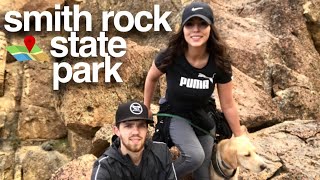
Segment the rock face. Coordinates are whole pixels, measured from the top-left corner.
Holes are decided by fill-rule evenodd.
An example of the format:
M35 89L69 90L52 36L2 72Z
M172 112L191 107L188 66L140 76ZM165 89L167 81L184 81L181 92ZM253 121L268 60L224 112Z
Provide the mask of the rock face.
M272 0L268 1L256 1L245 0L241 1L234 1L225 3L224 1L216 1L212 3L217 17L217 26L230 48L233 65L238 69L256 80L269 97L274 98L278 108L285 113L285 118L315 118L319 116L319 110L313 108L319 106L319 101L315 99L311 103L311 105L299 100L308 99L314 95L317 97L319 93L319 70L319 53L317 52L312 38L310 38L308 28L303 13L303 1L297 1L293 3L287 0L283 1ZM291 106L288 102L300 101L300 106ZM290 106L290 111L282 107ZM309 106L312 110L303 108ZM295 94L294 96L283 94ZM306 93L300 93L301 90ZM318 6L311 6L315 8ZM299 93L294 92L299 91Z
M6 52L5 48L7 45L6 37L5 36L4 32L0 31L0 96L3 96L4 94L4 83L5 73L6 57Z
M273 124L282 121L283 116L282 112L277 109L277 105L272 100L269 95L259 88L259 82L246 75L237 69L235 68L233 69L234 83L234 96L235 100L238 104L239 114L241 118L241 123L249 127L254 128L265 125L269 124ZM216 98L218 102L218 98Z
M309 31L310 31L315 47L320 54L320 28L319 30L320 24L320 12L319 14L320 2L318 1L307 1L303 6L303 13L305 17L307 20L307 26Z
M63 116L66 124L68 128L81 135L88 138L92 138L97 130L106 123L111 124L114 122L115 111L119 103L132 99L143 100L143 95L141 89L143 88L145 76L155 54L157 50L151 47L140 46L131 41L128 41L128 49L126 55L121 58L112 60L123 63L120 67L118 72L123 81L124 82L130 82L132 83L117 83L111 82L104 83L103 73L100 74L100 82L96 84L84 84L68 83L62 98L62 103L60 108L61 116ZM84 98L77 98L82 97Z
M13 1L9 0L2 0L0 3L1 10L0 11L0 24L4 24L5 20L4 21L5 14L9 11L17 11L21 13L23 13L23 11L34 11L36 10L40 12L47 10L50 8L54 8L54 5L57 4L62 5L64 2L64 0L52 0L36 1L26 0L22 0L18 2Z
M57 113L55 109L57 103L57 99L56 95L53 90L52 85L52 64L42 64L35 61L31 61L25 64L24 71L23 86L21 104L21 109L22 111L19 117L18 132L21 139L54 139L61 138L66 136L66 129L64 123L61 118Z
M5 49L7 45L23 45L23 38L30 34L36 37L37 45L48 54L52 48L51 41L56 36L68 37L71 33L63 30L58 32L36 31L12 33L0 28L0 175L0 179L49 179L52 173L73 158L82 157L61 168L52 178L81 179L81 170L87 179L91 172L89 163L95 161L91 154L98 156L110 145L115 111L119 103L134 99L142 101L145 77L151 64L159 50L165 48L168 40L172 32L166 32L162 27L159 32L153 31L142 33L134 29L125 33L115 30L112 17L109 22L109 29L106 35L110 38L116 36L123 37L127 44L127 52L122 58L111 58L111 65L119 62L123 64L117 69L124 83L117 83L111 77L111 82L105 82L105 70L99 70L99 83L60 83L60 91L53 91L53 62L67 62L73 65L81 61L89 63L105 61L102 57L75 58L69 55L64 58L55 58L51 55L49 61L42 63L33 61L17 62ZM234 81L234 98L238 105L241 122L253 131L272 126L268 129L258 131L251 136L257 146L272 165L269 171L256 175L243 171L241 175L244 179L320 179L317 171L320 163L318 151L319 141L318 123L320 115L320 54L320 0L299 0L295 1L285 0L235 0L231 1L215 0L203 0L213 8L215 17L215 24L221 36L226 42L232 60ZM36 1L24 0L18 1L0 0L0 24L4 24L5 13L12 10L20 12L26 11L53 12L56 4L72 6L78 4L81 10L91 12L93 31L85 31L86 21L80 18L80 31L76 33L80 38L87 36L97 37L101 30L103 11L129 11L134 15L140 11L147 10L153 14L154 4L160 5L161 13L171 11L168 21L173 31L179 30L182 7L192 1L188 0L144 1L66 0ZM53 140L67 141L68 145L62 151L68 158L48 146L44 148L51 151L40 150L40 143ZM164 95L166 87L163 76L154 95L154 105ZM39 157L43 160L52 164L46 166L36 161ZM142 17L142 26L153 21ZM288 122L297 119L311 119L315 121L299 121ZM120 24L126 24L127 20L123 17ZM153 113L157 112L157 107L153 108Z
M253 174L242 170L241 176L245 179L265 179L269 178L276 179L319 179L320 175L319 171L320 166L319 161L320 153L319 149L320 141L320 122L312 120L296 120L294 121L287 121L254 133L250 135L254 145L256 145L258 154L261 154L268 161L268 171L264 171L259 174Z

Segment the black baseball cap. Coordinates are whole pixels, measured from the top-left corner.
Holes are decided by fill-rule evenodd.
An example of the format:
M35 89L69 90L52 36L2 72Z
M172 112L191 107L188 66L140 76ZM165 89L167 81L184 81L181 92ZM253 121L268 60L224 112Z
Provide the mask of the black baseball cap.
M147 123L154 123L154 121L148 117L148 110L146 106L142 103L136 101L132 101L122 104L120 104L117 109L115 118L116 124L119 124L121 122L133 120L146 120Z
M190 19L194 17L199 17L206 21L210 25L214 23L214 18L212 10L208 4L207 3L199 2L192 2L192 3L186 6L183 12L182 17L182 21L181 25L184 26L186 22Z

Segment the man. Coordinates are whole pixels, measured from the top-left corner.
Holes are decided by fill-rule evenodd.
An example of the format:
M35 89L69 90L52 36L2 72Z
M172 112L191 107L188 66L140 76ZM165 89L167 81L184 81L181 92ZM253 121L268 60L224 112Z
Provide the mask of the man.
M116 114L116 121L113 130L117 137L113 142L113 143L94 164L91 180L176 180L175 170L171 161L171 155L165 143L154 142L147 138L148 130L148 124L153 123L153 120L148 118L148 111L146 106L139 102L129 102L119 105Z

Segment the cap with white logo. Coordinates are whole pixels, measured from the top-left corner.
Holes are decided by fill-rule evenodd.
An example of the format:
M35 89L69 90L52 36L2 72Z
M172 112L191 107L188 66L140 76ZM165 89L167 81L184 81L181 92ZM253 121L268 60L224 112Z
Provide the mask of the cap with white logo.
M185 8L182 15L182 21L181 25L184 26L184 25L187 21L193 17L199 17L206 21L208 24L212 24L214 23L214 19L212 10L208 4L201 2L192 2L192 3L185 7Z
M147 123L154 123L154 121L152 119L148 118L148 110L146 106L142 103L133 101L131 102L129 102L122 104L119 105L117 110L115 120L116 118L116 124L120 123L121 122L133 120L146 120Z

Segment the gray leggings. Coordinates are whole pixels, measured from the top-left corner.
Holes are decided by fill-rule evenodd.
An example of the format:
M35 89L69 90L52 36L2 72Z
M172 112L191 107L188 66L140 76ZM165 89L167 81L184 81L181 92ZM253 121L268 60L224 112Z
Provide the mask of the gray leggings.
M199 136L197 137L193 129L189 123L182 119L174 117L171 121L169 130L171 138L174 144L178 147L181 152L180 157L174 161L174 165L178 179L188 174L193 172L193 176L195 180L210 180L210 167L212 151L213 146L214 142L213 138L209 135Z

